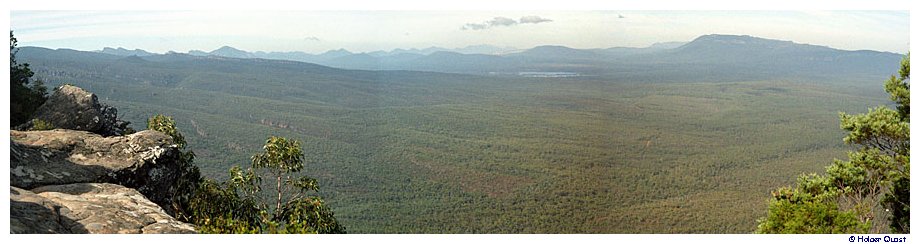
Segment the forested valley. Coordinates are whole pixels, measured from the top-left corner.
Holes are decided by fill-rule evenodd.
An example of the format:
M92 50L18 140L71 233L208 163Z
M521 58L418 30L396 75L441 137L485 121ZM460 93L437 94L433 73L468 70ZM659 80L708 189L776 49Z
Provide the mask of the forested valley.
M750 233L757 227L757 219L766 215L767 198L776 187L791 185L800 173L822 172L832 158L844 158L851 147L842 143L838 112L859 113L870 107L891 103L882 85L885 77L896 72L899 55L885 53L890 72L784 72L787 68L710 64L699 66L651 62L568 77L532 77L395 70L347 70L294 61L166 54L142 57L113 55L91 52L24 47L17 55L50 87L71 83L96 93L102 102L118 107L121 118L141 126L156 113L171 116L185 136L203 176L226 181L229 168L248 164L271 134L302 141L305 173L321 182L321 196L350 233Z

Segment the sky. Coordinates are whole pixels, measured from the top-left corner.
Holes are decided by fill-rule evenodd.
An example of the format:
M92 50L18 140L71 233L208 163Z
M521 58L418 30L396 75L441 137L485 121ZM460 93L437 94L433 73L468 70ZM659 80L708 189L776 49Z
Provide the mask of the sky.
M848 50L871 50L906 53L909 46L909 13L905 11L586 11L538 11L10 11L10 25L21 46L34 46L83 50L99 50L105 47L137 48L159 53L170 51L185 52L192 50L210 51L226 45L249 51L299 51L315 53L342 48L355 52L432 47L458 48L482 44L523 49L544 45L560 45L577 48L644 47L657 42L688 41L705 34L739 34L819 45Z

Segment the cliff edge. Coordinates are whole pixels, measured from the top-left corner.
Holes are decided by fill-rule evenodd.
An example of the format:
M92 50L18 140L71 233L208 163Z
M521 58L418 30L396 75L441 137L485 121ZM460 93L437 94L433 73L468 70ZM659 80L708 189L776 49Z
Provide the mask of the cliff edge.
M171 210L176 200L178 178L182 169L179 162L180 151L170 136L157 131L147 130L125 135L128 123L118 120L115 108L98 103L95 95L75 86L65 85L57 89L34 117L55 125L64 125L63 129L39 131L10 131L11 149L10 175L11 233L195 233L195 226L175 220ZM30 129L32 124L16 126L16 129Z

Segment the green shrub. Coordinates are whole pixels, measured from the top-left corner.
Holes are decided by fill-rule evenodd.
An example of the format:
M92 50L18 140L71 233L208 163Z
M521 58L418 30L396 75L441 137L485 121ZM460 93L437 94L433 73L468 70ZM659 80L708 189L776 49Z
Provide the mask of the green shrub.
M35 131L47 130L51 130L56 128L53 124L44 120L38 119L32 119L31 121L32 125L30 129L30 130Z

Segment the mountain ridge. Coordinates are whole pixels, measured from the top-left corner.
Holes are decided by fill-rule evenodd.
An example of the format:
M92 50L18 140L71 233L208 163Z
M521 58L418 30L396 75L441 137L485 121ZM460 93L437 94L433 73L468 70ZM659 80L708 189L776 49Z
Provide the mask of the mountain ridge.
M342 48L329 50L318 54L313 54L300 51L282 52L246 51L226 45L209 52L191 50L186 53L195 56L217 56L235 58L253 58L286 60L313 63L335 67L351 69L360 69L372 66L385 70L392 69L411 69L415 66L432 66L437 63L423 64L416 64L421 61L413 61L410 57L418 59L440 52L463 54L455 57L478 59L473 56L462 55L487 55L515 59L511 63L534 61L543 62L554 59L583 60L610 58L627 58L638 55L646 55L658 53L698 56L708 53L722 53L741 52L759 55L764 58L765 50L756 50L752 53L751 49L767 49L771 52L785 52L787 53L804 52L825 55L817 59L834 59L827 57L828 53L837 52L851 52L871 54L895 54L889 52L870 50L844 50L825 46L782 40L764 38L747 35L709 34L697 37L688 42L658 42L645 47L620 47L580 49L559 45L542 45L527 49L514 49L510 47L501 47L483 44L451 49L434 46L422 49L415 48L355 53ZM139 49L129 50L122 48L106 48L96 52L122 56L152 56L158 54ZM349 65L347 60L361 60L359 64ZM371 62L383 63L379 65L367 65ZM532 60L519 60L529 56ZM731 58L739 58L743 55L736 55ZM430 56L426 60L433 60ZM433 56L446 56L442 54Z
M434 47L423 49L395 49L389 52L354 53L344 49L337 49L318 54L310 54L302 52L249 52L228 46L224 46L208 53L193 50L183 55L216 58L282 60L309 63L334 68L353 70L399 70L486 75L499 73L514 74L521 72L564 72L582 75L608 75L628 73L638 68L667 64L676 69L688 69L687 72L724 73L748 72L754 77L767 75L773 72L788 73L793 76L798 75L823 76L834 74L842 76L857 74L888 74L890 68L900 60L901 54L868 50L849 51L823 46L742 35L709 34L698 37L687 43L658 43L642 48L617 47L602 49L579 49L557 45L543 45L521 51L502 54L470 54L441 50L426 54L416 52L440 50ZM123 48L121 52L112 52L119 49L109 49L108 54L96 52L101 55L114 55L110 59L127 54ZM163 55L137 56L146 60L163 60ZM125 59L132 62L141 62L137 59Z

